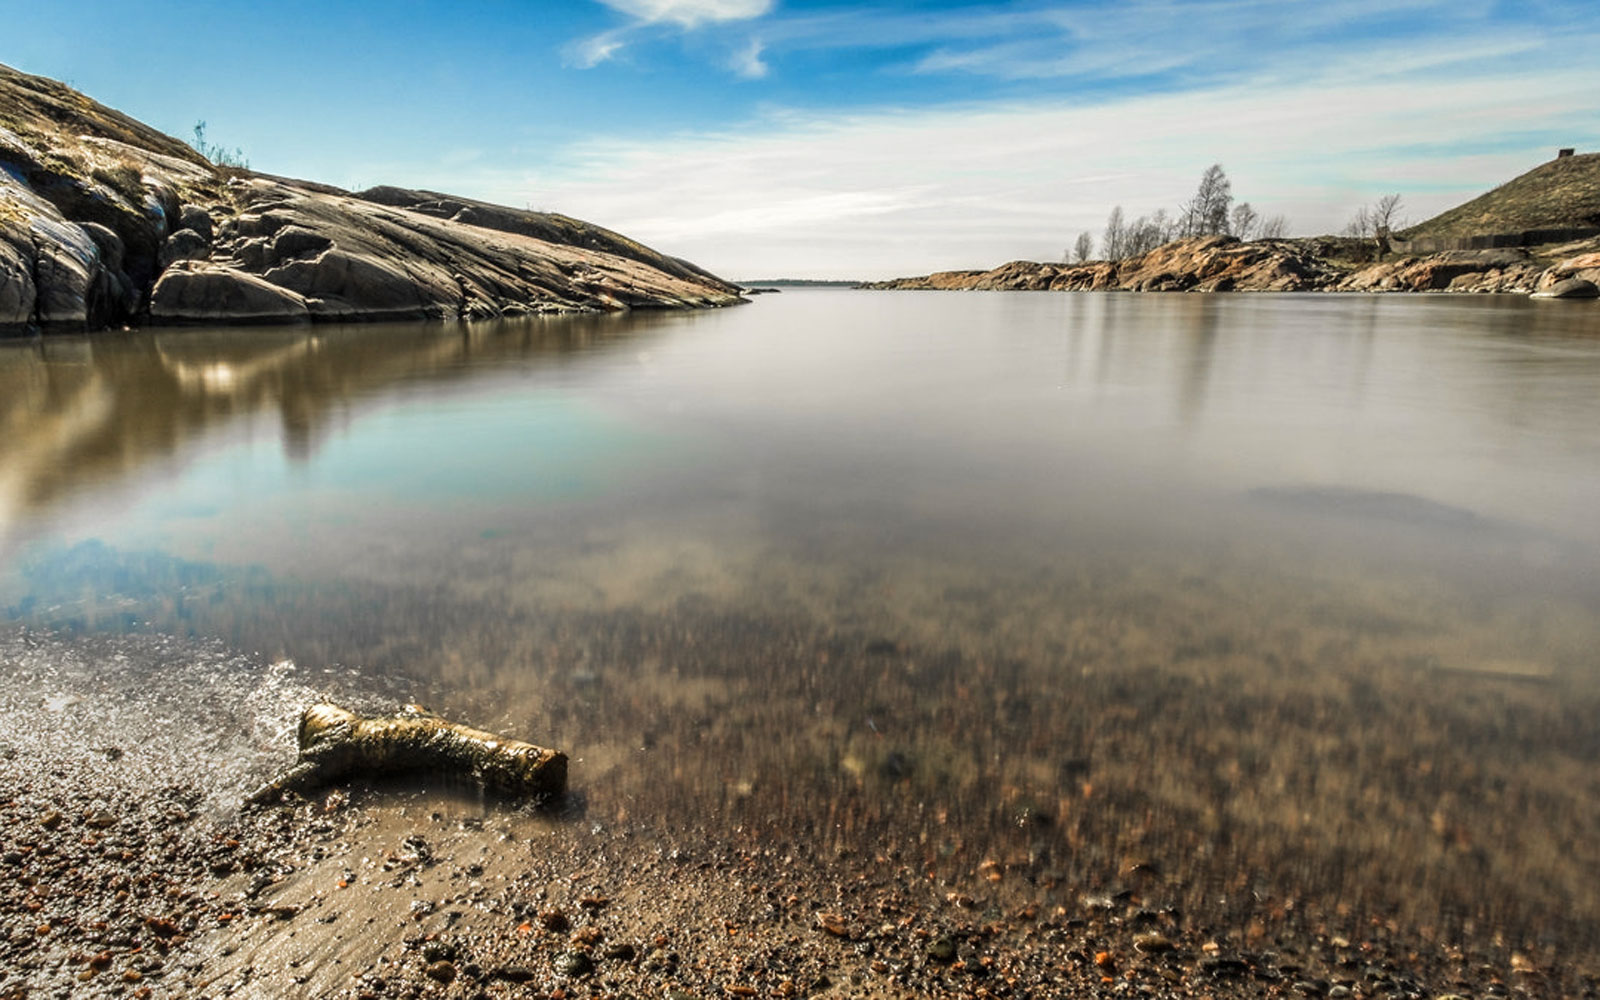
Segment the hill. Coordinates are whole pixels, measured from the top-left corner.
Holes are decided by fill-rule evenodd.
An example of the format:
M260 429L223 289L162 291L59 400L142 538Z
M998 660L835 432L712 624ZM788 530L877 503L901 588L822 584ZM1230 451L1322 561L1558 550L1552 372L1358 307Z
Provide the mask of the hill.
M565 216L512 209L432 192L379 187L359 192L212 163L188 145L57 82L0 65L0 335L46 330L91 330L131 323L221 323L483 318L534 313L721 306L743 301L734 285L609 230Z
M1396 234L1400 240L1443 240L1547 230L1570 230L1600 227L1600 153L1557 157L1474 199Z

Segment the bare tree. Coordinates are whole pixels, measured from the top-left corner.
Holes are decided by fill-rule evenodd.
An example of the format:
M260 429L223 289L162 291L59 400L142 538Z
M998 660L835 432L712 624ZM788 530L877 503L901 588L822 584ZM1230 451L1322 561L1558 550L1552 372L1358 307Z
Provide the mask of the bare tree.
M1343 235L1356 238L1365 238L1372 235L1374 227L1370 209L1364 205L1359 207L1343 231Z
M1150 217L1141 216L1125 228L1124 255L1130 257L1145 254L1170 241L1175 236L1176 226L1163 208Z
M1229 219L1232 200L1231 184L1220 164L1214 164L1205 171L1195 194L1182 210L1179 227L1180 234L1185 236L1226 235L1229 231Z
M1260 223L1257 232L1257 238L1262 239L1282 239L1288 235L1289 223L1286 216L1279 214L1269 217Z
M1079 234L1072 250L1073 258L1077 263L1083 263L1091 259L1093 254L1094 237L1086 231Z
M1380 198L1368 211L1375 229L1390 229L1397 221L1398 211L1401 205L1402 199L1400 194L1394 193Z
M1241 202L1233 208L1231 233L1241 240L1250 240L1258 233L1261 219L1258 213L1249 202Z
M1118 204L1110 213L1102 240L1102 252L1107 260L1118 261L1126 256L1126 235L1122 207Z

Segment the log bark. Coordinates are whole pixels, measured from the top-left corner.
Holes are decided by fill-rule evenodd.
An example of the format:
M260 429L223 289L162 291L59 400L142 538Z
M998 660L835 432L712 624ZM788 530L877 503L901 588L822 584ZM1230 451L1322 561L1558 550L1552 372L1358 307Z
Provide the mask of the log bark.
M263 804L276 801L287 793L305 794L323 786L356 777L422 773L442 774L477 781L489 792L513 798L549 798L565 794L567 761L565 753L450 722L416 705L409 705L395 716L363 717L333 704L318 704L305 709L298 730L297 764L247 797L246 804Z

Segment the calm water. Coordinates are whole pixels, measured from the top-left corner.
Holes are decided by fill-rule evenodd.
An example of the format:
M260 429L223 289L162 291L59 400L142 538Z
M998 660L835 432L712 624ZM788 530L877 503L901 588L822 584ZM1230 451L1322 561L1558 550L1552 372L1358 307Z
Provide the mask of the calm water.
M1020 295L799 291L702 314L436 327L161 331L0 345L0 606L11 620L71 637L128 631L209 639L263 662L289 659L308 688L411 694L574 753L573 783L603 822L808 831L827 842L871 835L925 845L936 855L1018 852L1080 874L1139 854L1186 854L1203 882L1262 854L1261 877L1347 901L1398 877L1437 914L1530 927L1560 912L1600 917L1595 715L1600 659L1600 308L1506 297ZM1503 910L1474 910L1459 884L1503 885ZM181 686L186 668L181 654L149 669Z

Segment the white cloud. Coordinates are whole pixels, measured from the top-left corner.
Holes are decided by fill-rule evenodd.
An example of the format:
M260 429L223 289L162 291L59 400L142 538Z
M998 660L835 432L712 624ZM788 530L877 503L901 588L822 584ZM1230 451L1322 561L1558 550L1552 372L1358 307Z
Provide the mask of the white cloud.
M592 68L612 58L626 43L625 32L616 30L578 40L566 48L566 60L568 64L585 69Z
M632 19L627 25L569 43L565 49L566 64L585 69L591 69L611 59L642 33L647 34L653 29L672 29L693 30L703 26L725 24L759 18L772 11L774 0L597 0L602 4ZM767 68L760 58L762 49L760 42L754 43L734 56L733 65L734 71L748 78L758 78L766 74Z
M685 28L692 28L707 23L719 23L757 18L769 12L773 6L773 0L599 0L606 6L644 23L673 23Z
M759 39L752 39L746 47L734 54L732 67L737 74L748 79L757 79L767 76L770 67L761 59L765 44Z
M1131 216L1173 207L1190 194L1206 165L1222 162L1237 195L1266 214L1287 213L1296 233L1338 231L1356 207L1392 191L1402 192L1410 218L1420 220L1537 165L1561 145L1600 146L1600 92L1593 75L1552 68L1397 85L1343 73L1267 88L1229 85L1192 93L1127 97L1091 106L1046 102L817 116L778 112L737 132L689 135L655 143L603 137L571 150L541 171L537 187L515 174L460 176L478 196L516 205L531 200L600 223L729 276L880 277L959 267L989 267L1014 258L1057 259L1080 230L1099 234L1110 206L1121 204Z

